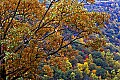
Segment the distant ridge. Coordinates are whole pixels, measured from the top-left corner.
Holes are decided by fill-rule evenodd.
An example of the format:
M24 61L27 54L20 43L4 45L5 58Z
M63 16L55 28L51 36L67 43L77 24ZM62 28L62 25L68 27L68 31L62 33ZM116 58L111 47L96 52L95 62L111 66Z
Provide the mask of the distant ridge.
M95 2L118 2L120 0L95 0Z
M95 0L95 3L112 3L110 2L115 3L113 2L118 3L120 2L120 0ZM85 1L81 0L78 0L78 2L84 1L83 2L86 4L91 4L86 1L88 0L83 0Z

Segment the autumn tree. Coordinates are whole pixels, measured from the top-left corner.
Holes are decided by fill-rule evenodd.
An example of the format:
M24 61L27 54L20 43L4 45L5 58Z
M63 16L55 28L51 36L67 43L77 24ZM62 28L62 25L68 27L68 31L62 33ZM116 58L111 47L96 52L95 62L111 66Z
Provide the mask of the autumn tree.
M64 72L65 72L67 68L65 66L66 61L68 61L75 58L74 56L78 55L78 51L73 49L71 45L72 43L76 43L84 45L84 47L87 47L94 50L99 50L105 45L105 41L102 34L100 30L104 26L104 22L107 22L109 15L105 13L92 12L88 12L87 10L83 8L84 4L75 0L60 0L56 1L54 0L50 3L48 8L46 8L46 1L40 2L36 0L0 0L0 51L1 49L0 58L0 78L5 80L7 76L8 80L14 80L20 77L24 78L25 79L41 79L41 76L38 75L43 71L47 76L52 77L53 75L53 71L50 66L55 66L55 65ZM66 29L71 29L71 30L76 32L77 35L72 34L68 33L67 32L68 36L63 35ZM92 3L95 1L91 0L88 0L88 2ZM68 39L65 38L68 37Z

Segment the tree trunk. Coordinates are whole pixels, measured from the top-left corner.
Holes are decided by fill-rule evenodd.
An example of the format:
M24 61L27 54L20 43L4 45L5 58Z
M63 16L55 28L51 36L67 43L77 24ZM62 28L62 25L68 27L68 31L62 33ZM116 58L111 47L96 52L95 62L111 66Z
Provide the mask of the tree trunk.
M3 44L0 44L0 80L3 79L1 80L6 80L6 74L5 65L2 64L5 64L4 55L5 57L4 48ZM1 37L0 39L1 41Z

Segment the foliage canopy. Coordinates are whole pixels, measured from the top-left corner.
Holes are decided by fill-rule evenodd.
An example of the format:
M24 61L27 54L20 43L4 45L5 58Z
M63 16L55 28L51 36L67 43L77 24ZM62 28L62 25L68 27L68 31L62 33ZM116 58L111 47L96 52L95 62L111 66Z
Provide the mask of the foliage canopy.
M83 8L84 6L83 2L79 3L77 2L79 1L65 0L61 0L57 1L57 2L53 0L50 4L48 8L46 8L46 4L45 6L46 1L40 3L38 0L0 0L0 43L1 51L2 53L0 54L1 58L1 67L4 67L6 74L10 80L20 78L18 77L29 78L40 78L39 74L44 70L45 74L51 77L53 76L53 71L50 66L56 66L64 72L68 69L69 69L71 65L68 61L75 58L74 56L78 55L78 51L73 49L71 45L72 43L76 42L80 44L84 45L84 47L87 47L94 50L101 50L103 45L104 47L105 45L105 41L101 32L100 29L104 27L104 22L108 22L109 15L105 13L91 12L89 12ZM63 33L64 35L66 29L70 29L75 32L77 33L77 35L71 34L70 36L64 36ZM92 3L95 1L91 0L87 1ZM69 39L64 39L67 37L69 37Z

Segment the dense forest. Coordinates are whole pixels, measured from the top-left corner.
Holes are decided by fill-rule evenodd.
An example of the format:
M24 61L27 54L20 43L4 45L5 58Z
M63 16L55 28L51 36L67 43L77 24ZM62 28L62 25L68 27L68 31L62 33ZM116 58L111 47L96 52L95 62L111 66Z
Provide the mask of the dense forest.
M120 78L120 20L120 2L113 2L97 3L93 0L79 0L81 1L73 0L39 0L41 1L35 0L0 0L0 80L119 80Z

